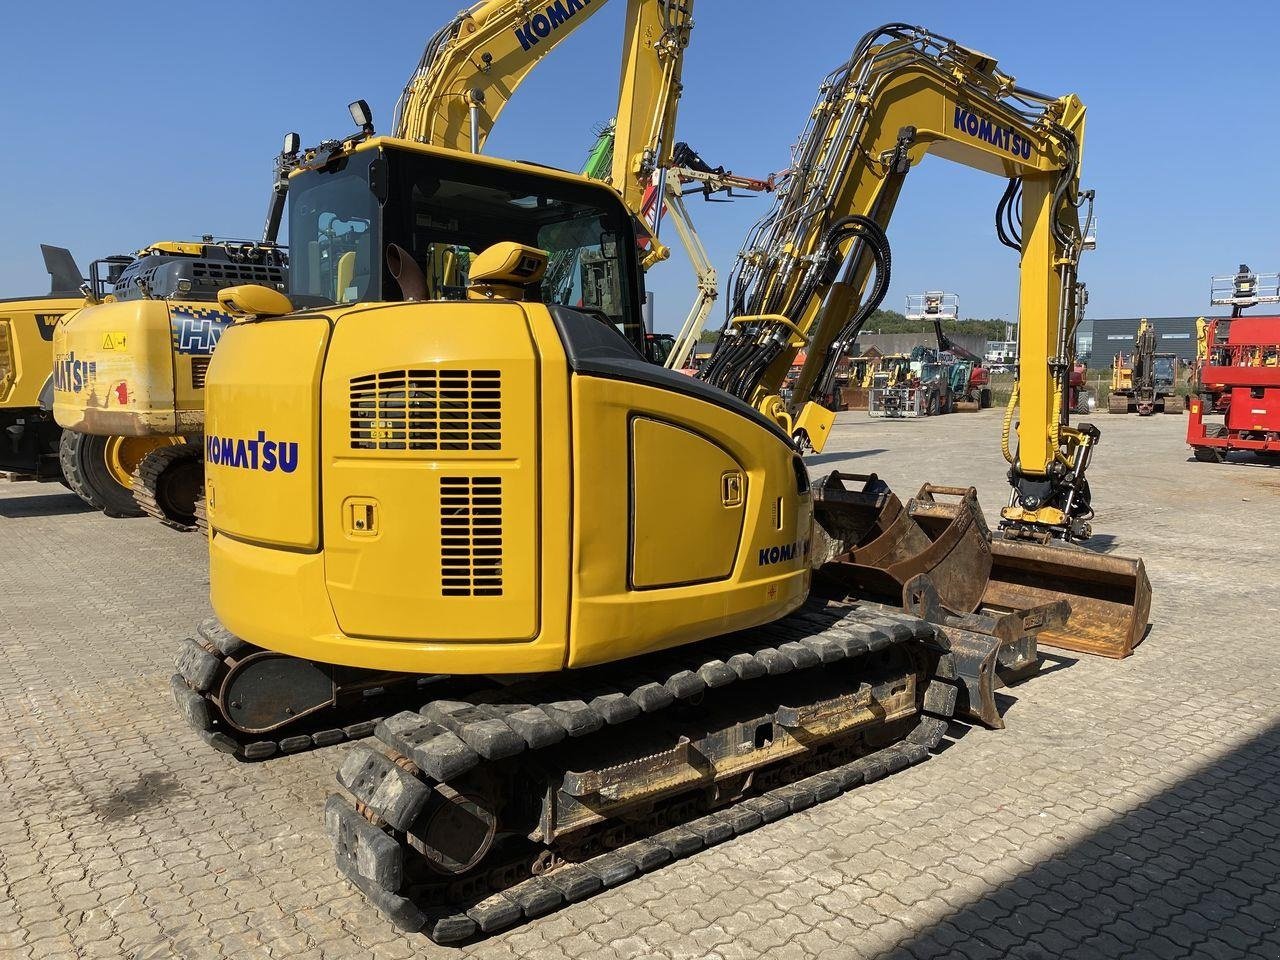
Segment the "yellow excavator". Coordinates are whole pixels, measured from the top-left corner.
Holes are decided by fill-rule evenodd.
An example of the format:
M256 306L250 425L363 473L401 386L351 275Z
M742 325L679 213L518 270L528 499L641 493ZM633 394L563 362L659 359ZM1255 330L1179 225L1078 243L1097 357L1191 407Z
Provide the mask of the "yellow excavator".
M78 490L120 514L148 513L177 531L197 529L203 480L204 372L229 316L214 305L220 287L266 279L269 285L283 290L286 255L276 244L290 172L297 160L297 134L290 134L276 162L274 188L261 243L159 243L145 249L127 266L106 301L69 317L58 329L56 351L63 364L92 372L93 382L68 380L54 393L57 421L68 430L61 457ZM601 135L602 177L615 185L641 224L645 268L670 256L649 222L668 213L690 254L698 277L698 299L664 362L677 369L696 341L717 294L715 275L683 203L683 186L705 195L770 189L772 184L708 167L672 138L683 56L692 24L688 8L640 3L630 12L623 70L627 82L643 85L648 95L622 101L631 108L617 117ZM396 137L479 152L503 108L531 70L606 0L547 13L548 34L527 33L524 0L490 0L456 16L430 40L397 105ZM639 346L651 340L638 317L625 334ZM435 266L450 273L466 269L452 257ZM614 157L612 143L625 142L632 152ZM551 264L552 276L567 264Z
M220 289L255 282L281 291L286 287L287 253L276 241L284 207L287 178L300 146L296 134L289 134L276 161L276 174L262 241L158 241L129 256L110 257L92 264L90 298L60 320L54 332L53 414L63 429L58 456L69 485L85 500L113 516L152 516L176 530L196 530L203 484L202 445L205 376L212 353L232 317L216 305Z
M620 333L641 311L642 251L631 210L615 190L575 175L376 134L365 107L355 109L360 132L304 153L289 183L290 292L249 285L221 291L218 302L235 316L207 372L206 447L211 599L216 615L180 646L172 690L182 712L210 745L247 760L375 735L346 754L324 814L340 869L398 925L452 943L517 924L928 757L957 711L997 726L993 687L1035 671L1037 637L1103 630L1130 637L1147 622L1141 583L1098 597L1036 581L1036 562L1002 599L990 596L993 544L972 491L925 486L906 508L872 478L850 491L839 473L812 484L800 448L824 442L831 418L809 400L888 284L887 222L906 171L928 151L1023 180L1023 338L1024 387L1019 482L1032 477L1054 492L1079 448L1056 414L1058 297L1075 282L1070 250L1082 108L1076 98L1047 98L1022 89L989 58L916 28L894 24L868 34L828 84L798 159L735 275L733 313L700 380L646 362ZM557 3L523 20L516 39L533 47L582 4ZM1017 521L1064 529L1070 502L1034 516L1020 486ZM632 32L646 11L668 23L689 4L633 1L627 11ZM800 347L809 357L791 408L777 394ZM889 532L911 555L861 561ZM549 263L576 263L560 284L545 283ZM803 246L773 241L803 227ZM877 286L857 302L874 267Z
M57 456L61 431L50 412L54 330L60 317L84 304L83 277L68 249L41 244L41 250L50 279L50 292L45 296L0 300L0 473L41 481L61 481L63 477Z

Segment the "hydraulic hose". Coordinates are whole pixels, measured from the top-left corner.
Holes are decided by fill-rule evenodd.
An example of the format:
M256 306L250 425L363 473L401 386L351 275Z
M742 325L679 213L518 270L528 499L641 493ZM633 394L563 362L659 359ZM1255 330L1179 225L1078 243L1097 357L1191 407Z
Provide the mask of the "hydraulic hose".
M1053 444L1055 455L1060 448L1061 436L1060 430L1061 424L1062 390L1060 385L1055 385L1054 394L1054 404L1052 416L1052 424L1050 436Z
M1011 433L1014 414L1018 403L1020 389L1019 384L1015 382L1005 411L1002 428L1001 445L1003 456L1010 465L1014 464L1014 459L1010 444Z

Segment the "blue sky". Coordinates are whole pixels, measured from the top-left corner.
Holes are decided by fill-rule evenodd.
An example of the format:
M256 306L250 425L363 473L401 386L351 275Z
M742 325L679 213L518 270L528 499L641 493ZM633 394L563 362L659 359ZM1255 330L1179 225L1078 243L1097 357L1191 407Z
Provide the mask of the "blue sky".
M1091 291L1090 317L1206 313L1209 277L1247 262L1257 270L1280 271L1280 87L1267 38L1280 31L1280 4L1238 2L1228 16L1244 30L1232 40L1220 7L1181 0L1036 5L991 3L699 0L677 132L712 162L755 176L784 168L823 74L846 58L860 34L889 19L914 22L995 56L1022 84L1047 93L1077 92L1090 108L1083 181L1098 191L1099 245L1081 267ZM228 2L218 9L138 0L105 16L103 6L70 0L53 8L23 3L6 13L6 55L0 62L4 127L12 145L0 158L5 230L0 238L0 297L47 290L37 244L69 245L81 263L163 238L257 235L261 229L273 156L285 131L298 130L307 144L350 130L345 103L364 96L385 130L396 98L430 34L459 8L463 0L278 3ZM900 309L906 294L939 287L958 293L963 315L1011 317L1016 307L1016 259L994 237L993 212L1003 181L929 158L910 177L889 232L894 254L894 282L884 305ZM623 3L619 0L595 16L534 72L500 121L487 150L499 155L576 169L591 143L591 128L612 114ZM723 278L746 231L768 202L756 197L731 204L692 204L692 214ZM693 295L692 274L679 254L650 273L660 329L676 329Z

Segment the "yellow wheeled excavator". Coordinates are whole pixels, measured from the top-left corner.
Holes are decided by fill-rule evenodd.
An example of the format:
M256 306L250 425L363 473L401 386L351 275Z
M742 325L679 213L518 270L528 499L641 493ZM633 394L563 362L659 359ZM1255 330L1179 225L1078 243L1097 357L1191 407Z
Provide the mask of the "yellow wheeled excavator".
M822 134L824 163L797 165L779 203L854 169L878 199L868 215L814 198L804 203L810 252L791 248L797 262L739 273L734 314L704 381L647 363L621 333L641 311L642 253L631 210L615 191L579 176L375 134L372 127L304 153L289 185L289 294L252 285L222 290L218 302L236 317L208 369L206 439L211 598L216 616L181 645L172 689L180 709L210 745L248 760L369 736L346 755L325 814L340 870L399 925L450 943L509 927L928 757L957 711L998 726L993 686L1036 670L1036 635L1075 630L1077 594L1025 578L1031 602L998 606L988 598L992 545L973 491L925 486L905 509L874 479L851 491L839 474L811 485L798 441L823 439L824 417L802 405L863 311L854 305L875 261L881 286L889 279L883 228L909 163L953 136L998 172L1029 176L1023 219L1025 276L1060 276L1043 219L1074 212L1074 160L997 122L1051 134L1083 120L1078 101L1026 93L988 58L915 28L895 24L866 35L841 73L840 103L867 106L876 120L833 127L900 130L885 150L844 152ZM1023 357L1045 360L1026 391L1045 408L1024 409L1023 445L1043 450L1063 436L1056 420L1024 421L1051 408L1053 318L1024 308ZM775 395L799 346L814 359L794 414ZM1122 633L1147 612L1112 590L1101 602ZM862 563L888 524L916 554ZM527 20L526 40L552 31L551 12ZM548 285L548 264L569 259L577 268ZM984 124L971 134L957 96Z
M53 412L63 431L58 452L67 483L83 498L113 516L151 515L180 531L194 529L202 484L201 447L204 378L212 351L232 317L216 305L216 292L225 287L254 280L282 290L285 285L285 252L274 244L204 240L197 242L161 241L130 255L112 259L113 277L103 290L58 324L54 338Z
M72 488L89 502L115 516L151 515L176 530L196 529L203 484L204 383L210 356L233 317L216 304L220 289L251 282L284 291L288 254L276 242L284 207L287 178L299 148L297 134L290 134L276 161L276 173L262 241L161 241L132 254L94 262L88 301L61 319L54 332L53 414L63 429L59 453L63 472Z

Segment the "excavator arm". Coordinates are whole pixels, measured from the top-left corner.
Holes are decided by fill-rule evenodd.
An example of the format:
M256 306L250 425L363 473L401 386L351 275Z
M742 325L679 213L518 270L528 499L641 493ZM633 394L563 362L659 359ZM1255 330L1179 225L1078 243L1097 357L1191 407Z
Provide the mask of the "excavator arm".
M567 37L606 4L608 0L486 0L462 12L431 38L397 105L394 136L479 153L500 114L530 72ZM674 127L681 88L681 70L692 27L692 0L626 0L613 156L605 180L615 187L637 217L654 176L672 165ZM665 247L653 241L644 262L646 267L670 255Z
M688 358L717 297L717 277L682 199L685 182L706 195L737 190L772 191L773 181L754 180L700 164L685 165L691 154L674 140L684 54L692 31L693 0L627 0L623 33L616 116L596 144L583 172L616 187L644 235L643 269L670 257L670 249L659 240L659 225L664 212L671 217L697 277L698 293L665 365L676 369ZM608 1L604 0L485 0L460 13L431 38L397 105L395 136L466 151L479 152L503 109L535 66Z
M851 348L861 326L881 302L890 282L891 258L886 232L908 172L930 154L1004 178L1008 184L997 211L997 235L1020 254L1019 378L1013 401L1020 406L1016 453L1010 450L1014 496L1005 518L1012 527L1069 537L1087 535L1087 489L1082 476L1097 431L1068 427L1063 392L1069 369L1077 264L1084 245L1078 209L1090 197L1078 187L1086 111L1077 96L1049 97L1023 88L990 57L918 28L894 23L863 36L849 61L827 77L772 209L749 234L730 279L730 316L703 377L748 401L818 450L834 417L815 402L830 390L839 358ZM781 400L781 385L801 349L806 354L789 403Z

